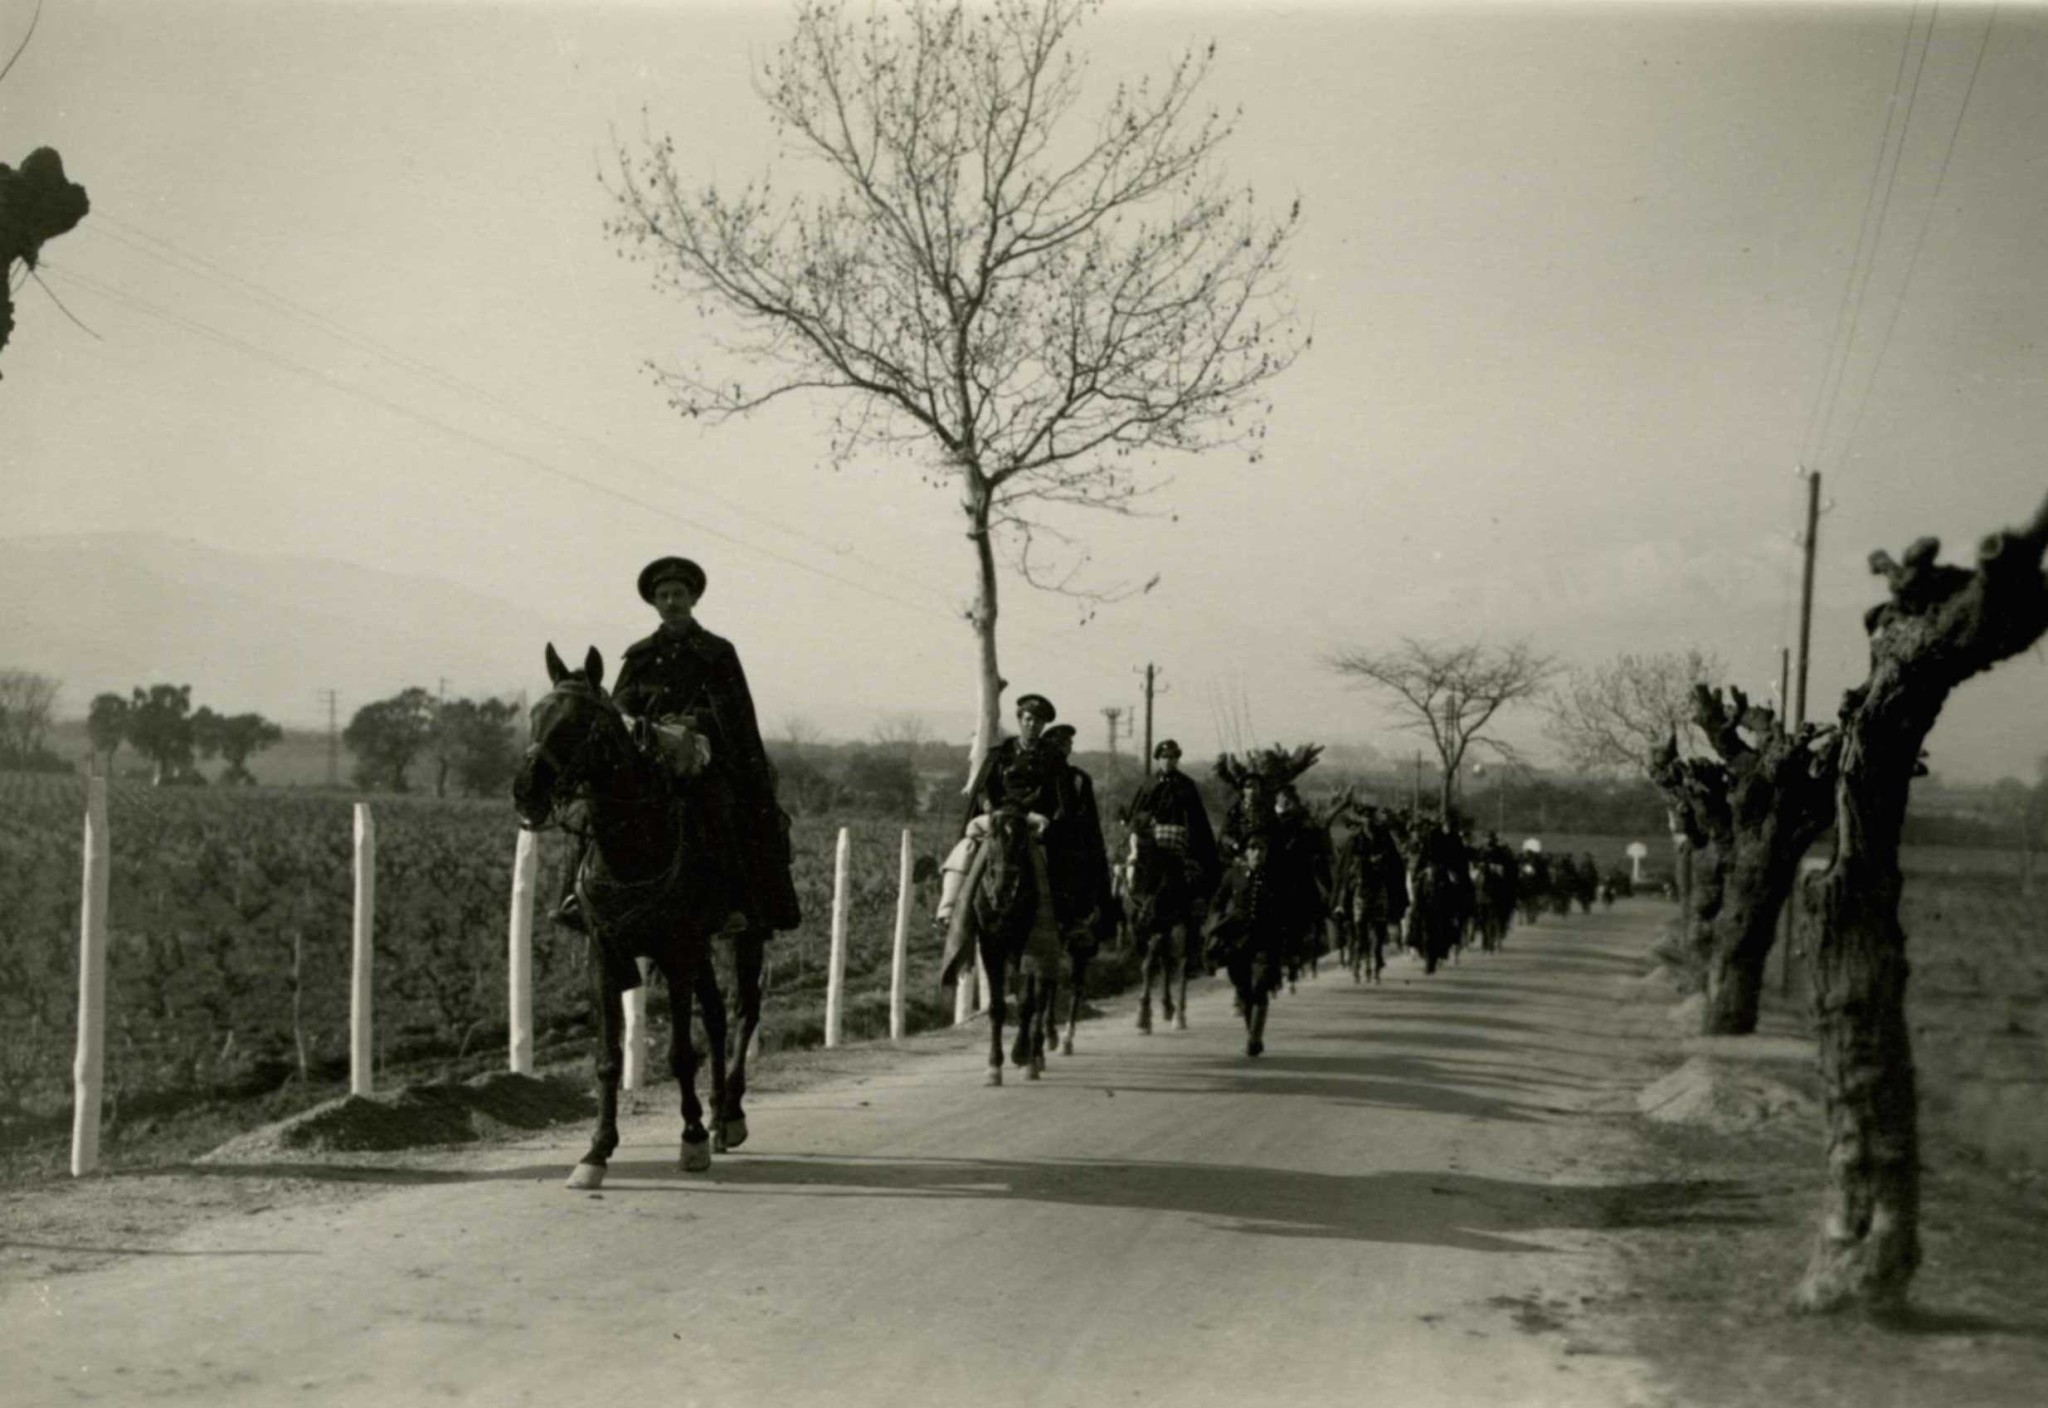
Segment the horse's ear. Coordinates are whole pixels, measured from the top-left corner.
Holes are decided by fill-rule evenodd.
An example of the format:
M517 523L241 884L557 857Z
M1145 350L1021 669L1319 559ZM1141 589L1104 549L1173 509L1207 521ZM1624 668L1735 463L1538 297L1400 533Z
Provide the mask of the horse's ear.
M584 674L589 684L595 689L601 686L604 673L604 662L598 650L593 646L588 649L584 665Z
M559 685L569 672L550 641L545 648L545 660L547 671L551 684Z

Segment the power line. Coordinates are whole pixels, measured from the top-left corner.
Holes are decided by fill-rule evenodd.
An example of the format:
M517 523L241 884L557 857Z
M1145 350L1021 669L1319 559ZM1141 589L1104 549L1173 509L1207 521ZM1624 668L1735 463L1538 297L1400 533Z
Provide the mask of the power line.
M1913 34L1918 25L1920 7L1917 0L1909 14L1898 68L1887 104L1886 116L1857 243L1838 310L1827 366L1799 448L1800 464L1810 464L1825 446L1827 424L1832 418L1860 316L1862 298L1875 262L1876 250L1911 115L1910 97L1899 130L1897 148L1893 148L1893 119L1898 110L1897 99L1911 57ZM1914 72L1913 91L1917 93L1919 71ZM1920 55L1924 66L1926 46L1923 42Z
M708 500L749 521L806 544L852 559L868 570L929 593L933 590L921 581L840 549L838 545L709 489L675 479L648 462L497 395L435 365L392 348L309 307L112 215L96 211L93 232L125 247L241 295L279 315L308 324L346 344L408 372L421 375L450 390L473 397L509 415L583 445L612 460L629 464L665 487L677 487Z
M45 261L44 267L135 310L286 371L311 380L494 454L516 461L533 470L607 496L698 531L743 550L763 556L884 601L917 611L953 615L937 605L907 600L831 572L803 560L751 542L573 471L565 470L523 451L493 442L416 409L287 358L251 342L152 303L64 266Z
M43 267L158 320L433 429L487 451L516 461L535 471L596 492L703 533L742 550L760 555L888 603L957 622L963 613L936 601L918 602L898 596L725 531L589 477L559 467L532 454L493 442L417 409L351 383L174 310L163 308L113 285L45 260ZM1071 656L1077 653L1073 641L1056 641L1024 631L1012 631L1011 641ZM460 383L421 363L428 373ZM1119 669L1096 657L1097 667ZM267 295L289 305L280 295Z
M1900 291L1880 340L1878 351L1857 401L1856 409L1842 447L1841 462L1845 464L1853 447L1889 347L1891 339L1909 295L1919 258L1939 203L1940 194L1972 100L1992 29L1998 16L1999 4L1994 4L1986 23L1958 113L1937 171L1936 181L1909 255Z

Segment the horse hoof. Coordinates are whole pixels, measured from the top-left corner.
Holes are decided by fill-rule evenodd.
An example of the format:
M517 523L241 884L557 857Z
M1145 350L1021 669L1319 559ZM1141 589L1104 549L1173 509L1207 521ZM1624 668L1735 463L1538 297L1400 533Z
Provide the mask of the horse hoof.
M1153 1030L1150 1012L1141 1010L1137 1022L1137 1030L1143 1034L1150 1034Z
M1036 1081L1041 1079L1042 1073L1042 1068L1040 1064L1035 1063L1027 1069L1026 1076L1026 1080Z
M577 1164L567 1181L566 1187L572 1190L593 1191L602 1188L607 1170L605 1165L586 1163Z
M718 1134L723 1144L723 1151L734 1150L745 1144L749 1135L748 1125L744 1117L737 1117L724 1121L719 1127Z
M1066 1057L1070 1057L1074 1055L1074 1049L1071 1037L1062 1043L1060 1049L1060 1054Z
M988 1068L984 1084L990 1087L1000 1087L1003 1083L1003 1076L1002 1069L999 1066Z
M1184 1009L1175 1019L1175 1026L1177 1030L1184 1031L1188 1029L1188 1024Z
M721 1123L713 1127L711 1135L711 1145L713 1154L723 1154L729 1152L728 1144L725 1129Z
M693 1140L686 1136L683 1141L680 1164L682 1171L692 1173L708 1171L712 1166L712 1152L709 1139L701 1137Z

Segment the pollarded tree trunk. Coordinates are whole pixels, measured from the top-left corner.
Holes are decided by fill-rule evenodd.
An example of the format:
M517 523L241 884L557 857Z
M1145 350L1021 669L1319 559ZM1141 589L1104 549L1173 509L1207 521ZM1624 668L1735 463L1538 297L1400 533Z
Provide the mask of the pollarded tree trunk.
M1935 539L1918 540L1898 565L1883 551L1871 555L1872 569L1888 578L1890 599L1865 615L1872 648L1867 682L1846 694L1840 716L1840 770L1835 789L1836 850L1828 871L1807 886L1803 897L1818 919L1812 967L1828 1130L1828 1177L1818 1238L1796 1300L1804 1309L1894 1311L1903 1305L1918 1258L1919 1181L1916 1083L1904 1007L1908 968L1898 910L1902 885L1897 852L1910 781L1920 769L1921 748L1949 693L1966 679L2031 646L2048 628L2048 582L2040 568L2048 540L2048 501L2023 531L1995 534L1981 545L1975 570L1939 566Z
M1696 721L1718 757L1678 758L1675 740L1661 747L1652 760L1652 775L1677 807L1708 838L1714 855L1712 911L1701 911L1695 938L1708 992L1701 1026L1707 1035L1748 1035L1756 1029L1767 958L1777 936L1777 919L1791 891L1801 857L1826 828L1835 765L1832 732L1805 726L1788 734L1773 710L1752 706L1740 690L1717 691L1698 684L1693 693Z

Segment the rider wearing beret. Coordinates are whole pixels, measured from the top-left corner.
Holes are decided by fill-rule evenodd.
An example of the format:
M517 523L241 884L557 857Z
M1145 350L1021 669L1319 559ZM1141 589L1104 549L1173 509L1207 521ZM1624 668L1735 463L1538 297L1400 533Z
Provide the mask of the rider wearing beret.
M718 857L732 908L743 913L745 929L758 933L796 928L801 918L790 874L790 851L785 819L776 802L774 770L760 738L755 709L738 654L731 642L706 630L693 616L706 585L705 571L687 558L665 557L649 564L638 576L638 593L662 617L659 629L626 649L611 694L624 713L653 722L681 717L710 741L710 760L695 790L704 843Z

